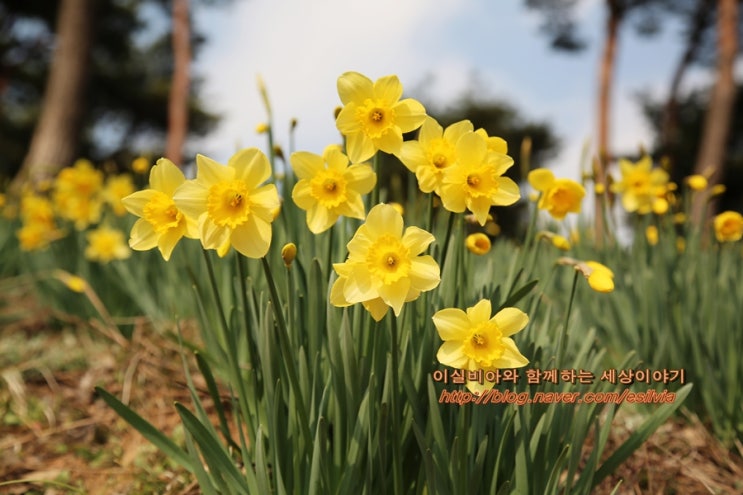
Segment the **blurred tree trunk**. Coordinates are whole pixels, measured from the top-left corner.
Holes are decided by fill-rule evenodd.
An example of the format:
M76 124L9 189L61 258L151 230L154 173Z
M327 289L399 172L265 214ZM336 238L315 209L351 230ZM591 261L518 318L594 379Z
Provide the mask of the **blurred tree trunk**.
M39 118L24 161L10 188L11 192L18 193L25 182L36 184L40 181L52 177L62 168L71 164L76 157L83 114L85 107L85 91L88 72L88 65L92 39L93 0L60 0L56 29L56 43Z
M189 13L189 5L188 0L174 0L172 14L173 32L172 41L174 57L174 71L169 101L168 128L166 150L166 156L175 164L182 167L182 157L184 145L188 129L188 111L190 76L189 69L191 59Z
M734 64L738 46L737 28L738 24L738 0L718 0L717 29L718 36L717 77L711 94L705 119L701 144L695 166L695 173L706 175L711 185L721 182L726 147L735 95ZM705 205L709 199L709 194L695 194L692 209L692 218L696 225L700 225L704 220ZM706 215L713 215L716 208L714 204L710 204Z
M606 188L607 184L606 170L611 158L609 139L609 125L610 121L612 88L616 58L616 51L619 29L623 18L624 10L619 0L606 0L607 14L604 44L600 66L599 77L599 88L597 120L597 137L598 159L594 164L594 182ZM603 213L604 195L596 195L595 214L595 238L597 243L602 243L605 229Z
M682 81L687 70L697 57L703 35L710 24L711 12L714 6L714 0L698 0L695 8L688 20L689 30L685 50L674 71L666 103L663 111L660 132L660 147L662 154L673 148L679 139L678 104L678 96Z

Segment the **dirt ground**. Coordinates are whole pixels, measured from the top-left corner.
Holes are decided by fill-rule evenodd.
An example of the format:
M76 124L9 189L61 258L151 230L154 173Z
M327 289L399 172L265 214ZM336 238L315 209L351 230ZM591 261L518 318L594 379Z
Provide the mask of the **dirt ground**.
M200 493L197 486L186 471L171 463L148 442L122 420L95 394L94 387L101 386L127 403L152 423L176 438L183 435L173 401L190 403L179 348L173 338L156 333L143 321L134 321L134 337L125 345L115 342L96 325L52 314L40 307L29 306L25 298L23 306L7 300L0 304L0 494L151 494L189 495ZM691 419L676 418L662 426L616 473L595 490L596 494L743 494L743 463L739 452L732 453L721 447L700 423ZM607 449L611 451L628 433L631 421L619 419ZM193 375L197 388L205 389L199 375Z

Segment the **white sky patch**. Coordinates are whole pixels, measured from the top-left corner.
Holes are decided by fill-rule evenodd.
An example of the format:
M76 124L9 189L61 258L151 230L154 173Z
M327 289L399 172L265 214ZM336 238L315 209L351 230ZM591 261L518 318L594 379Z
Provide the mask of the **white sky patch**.
M581 154L587 138L595 148L595 136L598 69L603 39L604 8L599 0L579 0L576 11L579 30L589 43L584 53L569 55L552 51L546 38L538 33L538 16L518 2L395 0L315 0L253 0L197 12L196 20L209 41L194 70L207 78L203 94L208 108L223 115L222 125L198 146L199 151L223 162L240 146L266 147L266 138L255 133L255 126L267 118L257 90L256 75L263 76L273 106L276 141L287 150L289 120L297 118L296 149L320 153L327 144L341 142L333 118L333 109L340 104L336 88L337 77L349 70L361 72L373 80L388 74L397 74L405 89L405 96L433 101L444 108L476 84L483 88L483 98L508 101L524 119L549 122L563 145L560 154L550 165L558 175L579 179ZM610 129L614 152L634 152L640 142L650 146L652 137L635 96L638 90L649 88L654 95L664 99L673 66L681 50L677 30L670 27L656 39L638 40L629 25L624 26L620 34Z

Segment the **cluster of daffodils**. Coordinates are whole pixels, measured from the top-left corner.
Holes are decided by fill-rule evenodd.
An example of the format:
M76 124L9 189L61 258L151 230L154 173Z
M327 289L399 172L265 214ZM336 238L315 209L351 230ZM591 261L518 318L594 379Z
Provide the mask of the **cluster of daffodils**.
M225 166L203 155L197 155L197 173L195 179L187 180L181 171L169 160L161 158L152 169L150 175L150 189L137 192L124 198L124 205L133 214L141 218L133 226L129 243L134 250L159 249L164 259L168 260L177 242L183 237L199 239L205 249L216 250L219 256L225 256L231 248L250 258L262 258L268 251L272 237L271 224L279 212L280 202L275 184L263 184L272 173L268 158L258 148L248 148L235 153Z
M621 196L621 204L628 213L665 215L672 207L680 205L675 193L679 186L669 180L669 174L661 168L653 166L652 159L646 155L634 163L625 159L619 159L620 178L612 184L611 190ZM735 242L743 238L743 215L734 211L724 211L714 217L712 226L716 239L720 242ZM707 192L712 196L718 195L724 192L724 186L720 185L710 187L706 176L698 174L694 174L685 178L684 182L688 189L687 193L692 195ZM651 225L646 228L645 236L650 245L656 245L659 240L659 231L656 225ZM674 215L674 223L683 224L686 220L686 212L676 211ZM682 236L676 238L678 250L682 251L686 241Z
M23 191L19 205L21 227L16 233L21 249L28 251L44 249L52 242L66 236L68 224L75 231L86 232L87 245L85 255L90 260L104 263L116 259L124 259L130 255L123 232L108 225L107 216L122 217L127 213L121 199L135 191L134 180L130 174L124 173L107 177L88 160L79 159L71 166L62 169L54 179L39 184L36 190ZM138 158L132 165L134 170L150 166L147 158Z

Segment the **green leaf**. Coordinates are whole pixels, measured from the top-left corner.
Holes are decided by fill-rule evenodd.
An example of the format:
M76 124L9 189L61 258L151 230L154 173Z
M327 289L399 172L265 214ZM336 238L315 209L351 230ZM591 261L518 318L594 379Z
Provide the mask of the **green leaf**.
M100 387L95 387L96 391L101 397L114 411L175 462L193 474L195 469L192 460L187 453L159 430L136 413L131 409L105 390Z
M196 443L202 452L204 460L209 466L213 473L221 473L230 486L235 488L236 493L252 493L249 488L246 479L239 471L234 462L226 452L224 448L206 427L185 407L181 403L176 403L175 406L179 415L181 418L185 427L193 436Z

